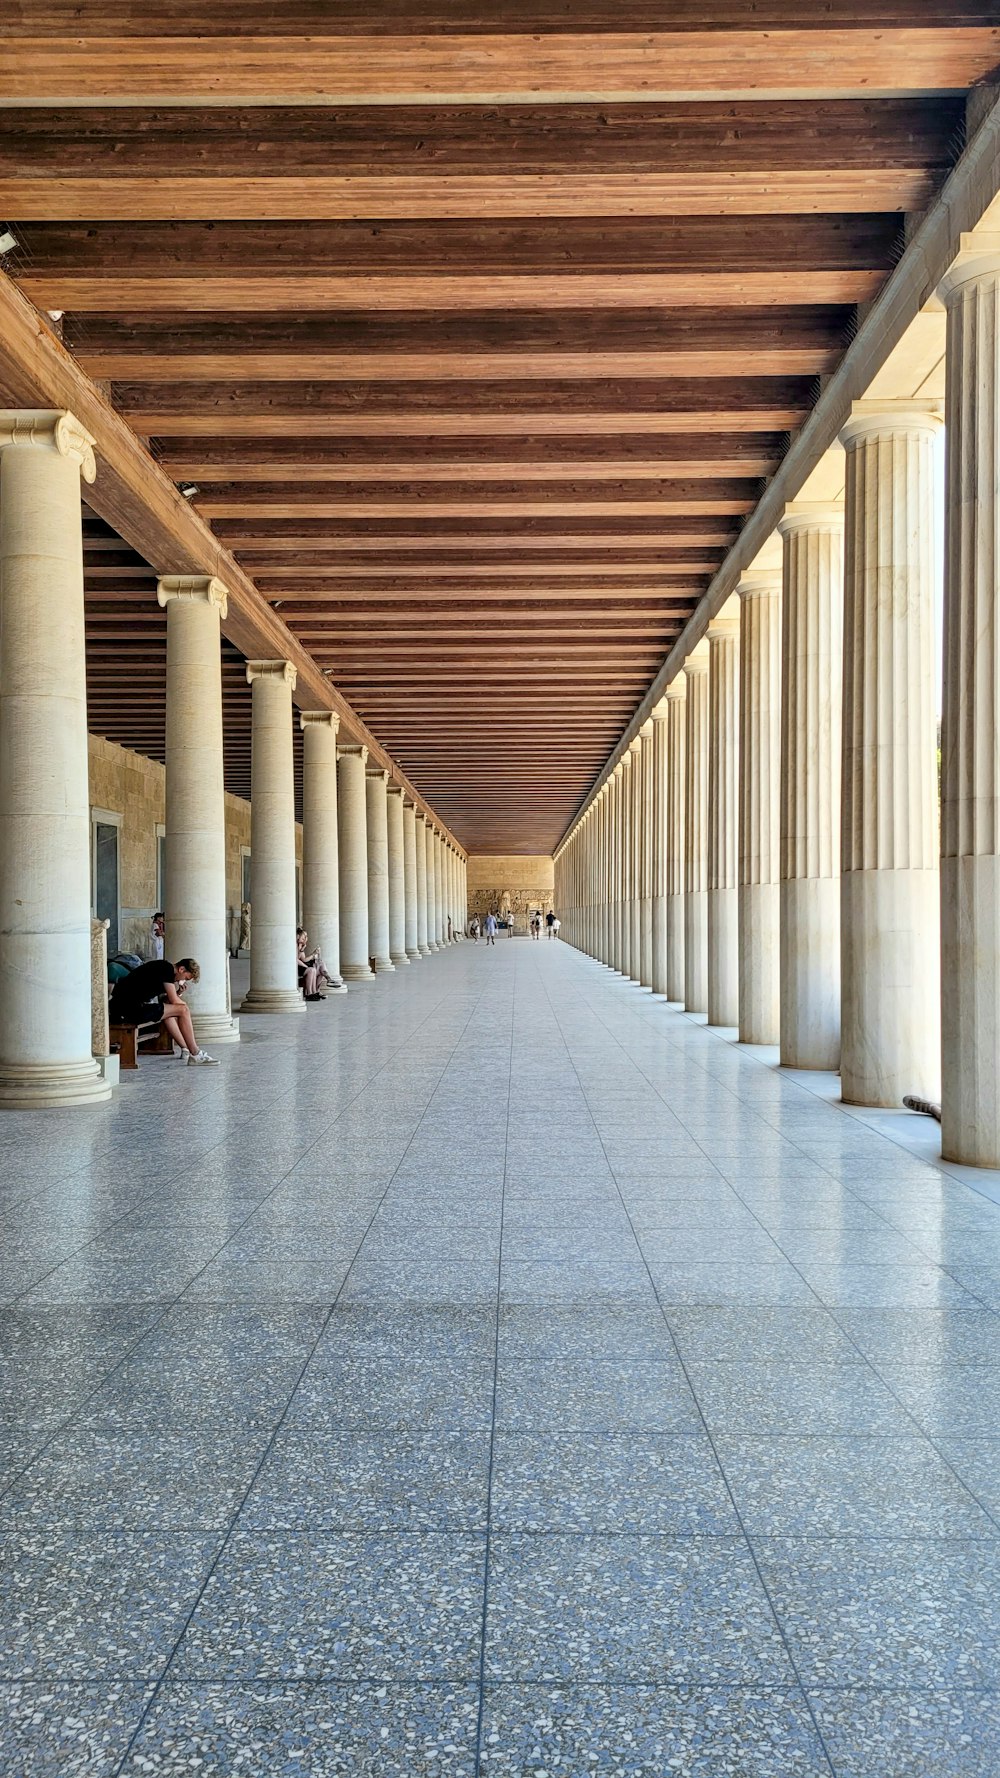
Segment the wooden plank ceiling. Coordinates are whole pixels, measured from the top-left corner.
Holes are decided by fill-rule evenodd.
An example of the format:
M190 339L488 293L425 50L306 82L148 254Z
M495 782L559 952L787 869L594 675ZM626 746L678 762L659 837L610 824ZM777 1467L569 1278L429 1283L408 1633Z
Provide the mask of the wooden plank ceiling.
M181 487L307 649L470 851L551 851L853 333L898 257L908 217L928 205L962 148L966 91L1000 64L995 9L939 0L828 0L812 10L786 0L680 0L613 7L604 0L506 0L492 11L460 0L217 2L167 0L153 12L131 0L13 0L0 28L0 210L18 241L3 263ZM93 726L143 751L162 754L163 630L151 571L96 519L88 525L87 604ZM226 648L227 781L247 791L249 701L238 654Z

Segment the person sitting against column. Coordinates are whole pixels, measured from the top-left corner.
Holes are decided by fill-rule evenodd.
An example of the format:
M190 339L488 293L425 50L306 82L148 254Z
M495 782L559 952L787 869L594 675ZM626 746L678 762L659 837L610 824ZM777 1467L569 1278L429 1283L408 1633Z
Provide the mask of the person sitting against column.
M149 961L132 970L113 986L109 1006L109 1017L112 1024L142 1025L162 1022L175 1043L187 1052L188 1065L214 1064L217 1060L200 1048L195 1037L191 1012L182 997L188 981L199 981L200 967L194 958L183 958L176 965L164 959Z
M325 1000L326 996L318 990L321 977L332 985L332 981L324 967L320 953L316 950L307 956L306 951L308 936L306 929L298 927L296 935L298 975L299 985L306 1001L316 1002Z

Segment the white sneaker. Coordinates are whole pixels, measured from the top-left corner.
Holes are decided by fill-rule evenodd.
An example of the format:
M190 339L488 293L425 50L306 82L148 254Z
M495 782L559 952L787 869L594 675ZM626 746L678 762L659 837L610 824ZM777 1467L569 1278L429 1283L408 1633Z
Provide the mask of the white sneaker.
M212 1057L203 1050L199 1050L197 1054L193 1055L189 1054L187 1060L187 1066L196 1065L217 1064L217 1059Z

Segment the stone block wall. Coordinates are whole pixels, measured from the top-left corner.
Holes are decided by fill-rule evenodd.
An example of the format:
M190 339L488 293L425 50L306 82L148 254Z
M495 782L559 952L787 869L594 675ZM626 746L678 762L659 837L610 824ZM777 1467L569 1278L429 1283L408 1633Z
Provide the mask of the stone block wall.
M554 865L551 856L535 855L484 855L470 855L468 862L468 917L477 914L482 919L491 909L505 919L508 909L513 913L516 933L527 932L528 918L536 906L544 913L553 906L554 882Z

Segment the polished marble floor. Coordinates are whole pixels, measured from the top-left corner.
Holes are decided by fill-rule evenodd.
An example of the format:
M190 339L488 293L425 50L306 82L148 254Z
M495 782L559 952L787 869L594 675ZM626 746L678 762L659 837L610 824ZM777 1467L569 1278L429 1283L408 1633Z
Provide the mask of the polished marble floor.
M0 1121L0 1773L16 1778L231 1774L257 1778L996 1778L1000 1764L1000 1206L560 943L517 941L448 951L295 1018L245 1020L245 1041L211 1071L151 1060L105 1110Z

